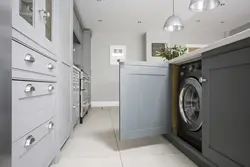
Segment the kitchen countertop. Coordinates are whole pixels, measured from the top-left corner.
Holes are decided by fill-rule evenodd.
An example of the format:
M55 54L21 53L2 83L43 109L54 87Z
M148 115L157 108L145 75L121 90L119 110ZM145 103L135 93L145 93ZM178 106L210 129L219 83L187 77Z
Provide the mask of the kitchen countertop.
M193 61L199 60L202 59L202 53L212 50L213 50L220 47L236 42L247 38L250 37L250 29L249 29L242 32L229 37L223 39L215 42L209 45L198 50L196 50L194 51L181 56L173 59L168 62L171 64L175 64L179 65Z

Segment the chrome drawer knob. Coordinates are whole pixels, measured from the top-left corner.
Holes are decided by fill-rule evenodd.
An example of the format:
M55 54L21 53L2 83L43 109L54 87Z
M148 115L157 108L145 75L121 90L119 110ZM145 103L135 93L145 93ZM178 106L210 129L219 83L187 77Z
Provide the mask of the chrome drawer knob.
M73 108L75 109L76 107L74 104Z
M200 77L199 80L200 84L201 83L207 82L207 79Z
M35 87L33 85L29 84L28 84L25 89L25 93L35 92L33 91L35 91Z
M24 147L28 147L32 145L35 141L35 139L31 134L26 140L24 146Z
M53 85L49 85L48 89L50 92L54 90L54 86Z
M26 55L24 59L26 62L30 62L31 63L35 62L35 58L30 54L26 54Z
M51 122L49 122L48 129L53 129L54 128L54 124L51 120Z
M49 63L48 65L48 69L52 69L50 70L54 69L54 68L53 64Z

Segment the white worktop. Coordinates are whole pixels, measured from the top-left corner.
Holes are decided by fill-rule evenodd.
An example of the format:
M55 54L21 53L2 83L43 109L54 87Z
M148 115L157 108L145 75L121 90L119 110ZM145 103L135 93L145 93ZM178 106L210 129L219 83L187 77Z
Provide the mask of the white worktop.
M186 63L197 60L200 60L202 57L202 53L218 48L235 42L245 39L249 37L250 37L250 29L249 29L242 32L229 37L223 39L215 42L209 45L198 50L196 50L194 51L181 56L173 59L168 62L171 64L178 64L178 65Z

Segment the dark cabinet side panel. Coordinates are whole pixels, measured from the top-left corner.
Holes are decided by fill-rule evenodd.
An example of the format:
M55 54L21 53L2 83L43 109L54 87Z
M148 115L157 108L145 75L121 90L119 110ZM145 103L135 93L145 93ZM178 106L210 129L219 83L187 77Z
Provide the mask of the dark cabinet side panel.
M203 84L203 106L202 108L204 113L203 134L203 153L206 157L214 162L221 167L245 167L250 166L250 159L248 153L250 149L249 140L250 142L250 111L249 107L250 91L250 48L247 48L227 53L221 54L217 56L208 58L203 60L203 77L207 79L207 82Z

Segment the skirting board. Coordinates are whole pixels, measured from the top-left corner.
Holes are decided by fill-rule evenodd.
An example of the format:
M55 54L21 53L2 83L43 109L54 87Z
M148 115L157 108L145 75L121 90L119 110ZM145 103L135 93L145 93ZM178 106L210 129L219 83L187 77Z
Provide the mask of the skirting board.
M91 101L91 106L94 107L114 107L119 106L119 101Z

